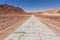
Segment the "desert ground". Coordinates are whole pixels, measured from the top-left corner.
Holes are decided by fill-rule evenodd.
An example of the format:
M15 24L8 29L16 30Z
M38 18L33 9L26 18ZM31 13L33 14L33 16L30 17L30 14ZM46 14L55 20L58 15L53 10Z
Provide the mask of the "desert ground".
M3 26L3 28L1 28L2 29L2 31L0 31L1 34L1 37L0 38L1 40L9 40L12 39L12 40L15 40L15 38L16 38L16 40L20 40L20 38L19 39L17 39L18 36L21 35L21 34L18 35L18 34L17 35L12 33L14 33L14 31L17 31L19 33L21 30L22 32L26 32L27 31L27 33L30 33L30 34L26 34L26 35L29 35L22 38L21 38L21 40L24 40L24 39L26 40L29 39L29 40L60 40L60 26L59 25L60 25L60 22L59 21L60 21L60 19L59 20L60 16L58 14L57 15L55 14L53 15L53 14L49 14L47 15L47 14L33 14L31 15L29 14L29 15L18 16L18 17L17 16L10 19L10 16L8 20L9 21L9 19L10 19L11 25L13 22L16 22L16 24L14 23L15 24L9 27L7 26L5 27L5 26ZM15 21L13 21L13 18L15 18L15 19L14 19ZM2 19L1 22L3 22ZM29 32L32 31L32 33ZM22 34L24 36L25 34ZM16 19L16 17L18 18ZM6 28L5 30L4 28ZM10 38L12 36L12 38ZM5 22L4 23L6 24ZM16 36L16 37L13 37ZM32 16L32 15L34 15ZM26 22L26 21L28 21ZM15 35L13 36L13 35ZM39 36L39 35L41 35ZM31 37L33 37L31 38ZM4 19L5 20L5 19ZM15 19L16 19L16 20ZM23 20L22 20L23 19ZM16 21L17 21L17 22ZM4 24L3 24L4 25ZM10 25L10 24L9 24ZM23 27L22 27L23 26ZM4 30L3 29L4 29ZM52 37L52 38L51 38ZM35 39L36 38L36 39Z
M28 20L27 20L20 26L7 37L3 40L60 40L60 37L55 34L52 30L48 28L49 27L37 19L33 14Z
M48 26L51 30L54 30L52 31L56 33L56 35L60 35L60 14L44 14L38 15L39 14L36 15L37 19L38 19Z
M0 40L1 40L7 36L14 30L24 23L31 15L31 13L29 14L26 13L23 9L9 5L3 4L4 5L0 5L0 11L1 9L0 14Z
M0 5L0 11L1 9L0 14L0 40L60 40L60 9L59 8L57 9L46 10L37 12L29 12L31 13L26 12L22 9L18 7L15 7L10 5L2 4L4 5ZM22 36L22 37L21 38L21 36Z
M12 32L14 30L20 26L20 25L24 23L24 21L25 21L30 17L28 16L20 16L16 17L6 17L6 19L3 18L1 19L0 20L2 23L0 25L4 25L2 26L1 26L0 30L1 28L0 33L0 39L2 39ZM5 22L4 23L4 21L5 21Z

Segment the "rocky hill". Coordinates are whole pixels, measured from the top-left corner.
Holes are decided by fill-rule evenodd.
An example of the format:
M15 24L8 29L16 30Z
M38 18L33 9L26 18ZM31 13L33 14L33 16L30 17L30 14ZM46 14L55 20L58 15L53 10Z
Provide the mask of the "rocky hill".
M10 6L12 5L2 4L4 5L0 5L0 40L2 40L4 38L14 30L24 23L30 16L31 13L28 13L26 12L22 9L18 7Z
M9 16L16 15L14 16L18 15L21 15L26 13L22 8L11 6L12 5L2 4L4 5L0 5L0 16L5 15L6 16L7 15L11 15Z

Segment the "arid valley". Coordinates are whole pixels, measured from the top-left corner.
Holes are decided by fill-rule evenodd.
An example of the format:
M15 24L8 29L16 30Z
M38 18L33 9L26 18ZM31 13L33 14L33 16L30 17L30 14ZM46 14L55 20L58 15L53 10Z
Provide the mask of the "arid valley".
M26 12L22 9L18 7L10 6L12 5L2 4L4 5L0 5L0 40L60 40L60 8L56 8L45 10L34 12Z

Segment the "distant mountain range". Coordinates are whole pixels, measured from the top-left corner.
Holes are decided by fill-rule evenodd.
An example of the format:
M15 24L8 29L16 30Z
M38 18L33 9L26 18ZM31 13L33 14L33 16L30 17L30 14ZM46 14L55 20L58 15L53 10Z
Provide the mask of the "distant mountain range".
M53 14L60 13L60 8L53 8L51 9L39 11L36 11L36 13L46 13Z
M0 15L21 15L26 13L28 13L26 12L21 8L12 6L7 4L2 4L4 5L0 5ZM51 8L53 9L44 10L36 11L28 12L30 14L31 13L60 13L60 8Z

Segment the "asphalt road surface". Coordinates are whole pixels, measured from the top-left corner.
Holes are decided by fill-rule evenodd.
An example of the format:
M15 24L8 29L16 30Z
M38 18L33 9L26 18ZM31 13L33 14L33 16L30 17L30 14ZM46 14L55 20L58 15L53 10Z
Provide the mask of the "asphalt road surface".
M7 37L3 40L60 40L60 37L59 36L55 36L57 35L53 32L44 24L37 19L36 19L34 15L32 15L27 21L14 31Z

